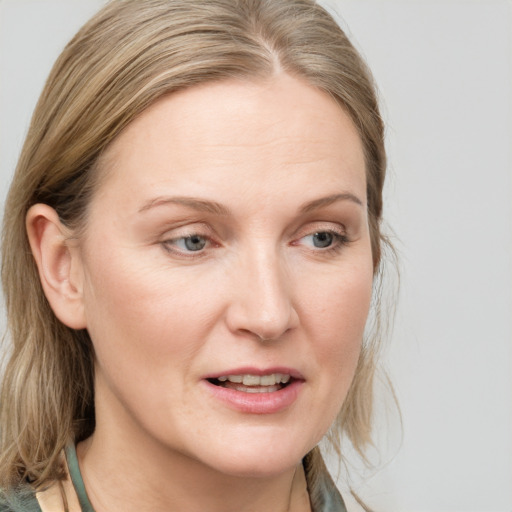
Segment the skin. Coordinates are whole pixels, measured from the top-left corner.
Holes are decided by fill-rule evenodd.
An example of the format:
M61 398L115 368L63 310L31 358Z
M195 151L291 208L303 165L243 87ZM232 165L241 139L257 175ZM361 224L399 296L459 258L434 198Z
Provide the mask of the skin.
M28 213L27 228L47 296L58 317L69 326L89 330L96 354L96 432L78 446L79 460L88 492L96 511L175 510L224 512L310 510L300 459L320 441L341 408L355 371L371 297L373 269L366 205L365 165L361 141L348 115L326 94L282 72L263 82L228 81L191 88L156 101L115 140L99 163L103 178L91 202L84 237L74 242L51 208L38 204ZM283 410L268 415L237 411L211 396L203 376L244 366L262 368L284 366L296 369L305 378L295 401ZM202 250L189 251L184 238L199 234ZM319 248L316 233L328 233L329 246ZM216 208L205 209L189 199L216 202Z

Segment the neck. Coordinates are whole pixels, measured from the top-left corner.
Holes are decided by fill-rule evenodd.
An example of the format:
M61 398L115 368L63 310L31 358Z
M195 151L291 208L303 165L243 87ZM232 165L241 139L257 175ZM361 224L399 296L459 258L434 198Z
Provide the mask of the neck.
M302 463L281 474L270 477L245 477L226 475L195 460L176 452L162 450L161 446L153 446L115 436L104 436L98 429L93 436L78 445L77 452L85 487L96 512L106 512L150 510L157 512L166 512L170 510L222 512L253 512L263 510L270 512L311 512Z

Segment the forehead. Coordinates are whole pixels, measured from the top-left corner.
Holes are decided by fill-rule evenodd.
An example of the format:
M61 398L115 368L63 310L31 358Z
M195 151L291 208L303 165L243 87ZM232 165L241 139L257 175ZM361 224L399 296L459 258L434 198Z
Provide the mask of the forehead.
M293 183L300 187L313 188L317 185L326 188L340 186L354 188L365 201L365 167L362 143L355 127L347 113L326 93L286 74L281 74L264 81L244 81L236 80L205 84L174 93L158 100L129 125L107 150L102 162L105 178L104 189L112 180L128 194L135 192L157 194L160 187L188 187L187 193L208 192L208 187L215 187L215 193L221 194L225 191L230 194L235 185L260 187L262 193L269 193L269 188L289 187Z

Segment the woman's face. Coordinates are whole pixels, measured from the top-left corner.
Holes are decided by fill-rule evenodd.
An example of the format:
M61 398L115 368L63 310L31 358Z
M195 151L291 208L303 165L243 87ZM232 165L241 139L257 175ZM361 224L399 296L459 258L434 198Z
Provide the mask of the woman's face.
M86 326L94 344L96 359L97 436L129 439L133 447L149 446L233 475L271 475L291 469L320 440L340 410L355 372L371 295L373 271L367 215L365 169L362 144L350 119L328 95L282 73L265 82L228 81L191 88L161 99L130 124L109 149L100 163L105 176L91 203L86 231L80 245L79 261Z

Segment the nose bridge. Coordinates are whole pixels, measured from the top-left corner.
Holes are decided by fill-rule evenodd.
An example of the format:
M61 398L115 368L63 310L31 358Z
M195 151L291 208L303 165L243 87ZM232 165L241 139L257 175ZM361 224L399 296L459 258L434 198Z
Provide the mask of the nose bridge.
M266 239L254 243L244 252L239 261L239 269L235 273L237 281L234 285L239 288L235 300L231 307L231 327L238 331L251 332L259 338L266 340L276 339L296 324L297 318L291 294L291 284L284 260L278 249Z

